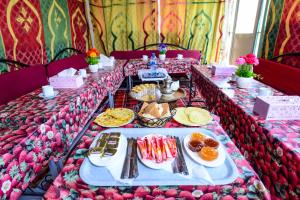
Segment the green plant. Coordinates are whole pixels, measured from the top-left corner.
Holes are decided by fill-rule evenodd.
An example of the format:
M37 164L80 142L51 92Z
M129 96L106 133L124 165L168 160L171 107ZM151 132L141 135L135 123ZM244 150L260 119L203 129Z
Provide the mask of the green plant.
M235 73L238 77L242 77L247 78L255 77L256 75L253 71L252 65L244 64L245 65L240 65L237 69Z

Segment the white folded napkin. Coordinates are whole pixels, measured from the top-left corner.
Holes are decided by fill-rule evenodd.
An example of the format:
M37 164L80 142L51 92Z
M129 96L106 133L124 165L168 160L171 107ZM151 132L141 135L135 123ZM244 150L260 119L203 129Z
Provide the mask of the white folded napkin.
M109 171L115 180L121 183L122 183L126 184L131 185L134 180L134 178L130 179L121 179L121 177L123 166L125 159L127 151L125 150L123 150L122 153L119 158L115 159L114 163L111 165L106 166L106 167ZM127 150L127 145L126 148Z
M112 67L114 64L114 59L112 58L110 58L102 54L100 56L100 62L103 66L107 66Z
M73 68L70 68L66 69L62 71L57 74L59 77L70 77L75 75L77 71L77 70Z
M211 177L204 166L199 164L197 164L190 160L185 158L185 160L189 173L189 175L180 174L180 176L181 176L188 179L196 178L205 180L206 181L212 185L214 185L214 183ZM167 165L163 166L162 170L164 170L168 172L173 173L173 170L171 165Z

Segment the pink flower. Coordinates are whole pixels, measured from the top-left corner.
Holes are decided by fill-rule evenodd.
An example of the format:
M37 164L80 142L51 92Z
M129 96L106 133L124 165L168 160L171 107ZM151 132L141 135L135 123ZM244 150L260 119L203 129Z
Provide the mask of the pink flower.
M246 57L251 58L255 58L257 57L253 54L247 54Z
M247 64L254 65L260 64L259 63L259 62L257 58L255 57L246 57L245 59Z
M236 64L238 65L242 65L246 64L246 60L242 57L240 57L236 59Z

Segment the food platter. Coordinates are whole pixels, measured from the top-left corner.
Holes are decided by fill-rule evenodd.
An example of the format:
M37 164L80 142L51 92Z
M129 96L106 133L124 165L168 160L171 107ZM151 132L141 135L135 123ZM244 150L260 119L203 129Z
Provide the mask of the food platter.
M176 108L176 113L173 119L179 123L180 123L187 126L202 126L207 124L212 121L213 118L212 117L209 111L206 110L201 108L193 107L178 107L180 108Z
M94 121L97 124L103 127L110 128L114 128L126 125L130 123L134 120L135 116L134 112L130 109L126 108L116 108L112 109L108 109L104 112L98 115Z
M148 167L152 169L160 169L171 170L171 165L175 158L176 157L172 157L165 160L161 162L156 162L155 159L143 159L140 150L138 146L137 149L137 155L142 164L143 164ZM144 140L145 138L160 137L164 137L160 135L149 134L141 138L141 140Z
M116 159L120 159L121 155L122 155L122 151L127 148L127 140L125 136L121 134L120 137L117 149L116 148L116 153L112 156L101 157L98 153L92 153L88 155L88 157L90 161L93 165L101 167L104 166L108 166L112 164L113 164ZM94 148L97 142L97 137L93 142L90 147L90 149Z
M221 144L219 145L217 149L218 153L218 157L214 160L208 161L203 159L199 156L198 152L194 152L190 150L189 146L189 142L191 138L191 134L185 137L183 141L184 147L185 150L188 155L196 162L202 165L209 167L217 167L221 165L225 162L226 154L225 150L224 149ZM212 138L211 136L205 135L206 138Z

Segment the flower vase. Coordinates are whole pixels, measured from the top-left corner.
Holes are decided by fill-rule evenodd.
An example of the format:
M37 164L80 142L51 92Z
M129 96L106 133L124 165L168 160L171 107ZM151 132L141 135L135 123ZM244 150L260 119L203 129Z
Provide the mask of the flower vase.
M237 77L239 76L236 77L237 85L239 88L245 88L243 89L247 88L250 88L252 84L253 77Z
M164 60L166 59L166 54L159 54L159 59L163 61Z
M98 70L98 66L99 68L98 64L93 64L91 65L90 63L89 68L89 69L92 73L96 73Z

